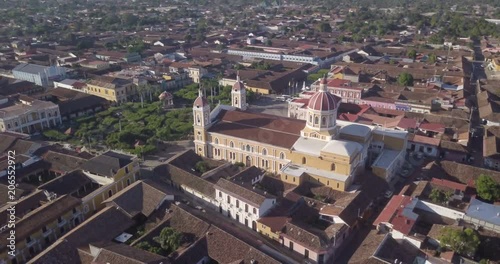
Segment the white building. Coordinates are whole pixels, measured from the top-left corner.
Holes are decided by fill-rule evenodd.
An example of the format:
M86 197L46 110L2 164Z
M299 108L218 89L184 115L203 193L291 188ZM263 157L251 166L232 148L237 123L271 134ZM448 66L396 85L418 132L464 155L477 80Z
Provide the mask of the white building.
M49 67L33 64L22 63L14 68L12 72L15 78L18 79L28 81L36 84L42 86L46 87L52 85L52 81L58 79L64 79L66 75L66 69L62 67L52 66Z
M227 216L250 228L257 230L257 226L256 221L267 213L275 205L276 201L275 197L265 192L255 188L249 187L251 188L244 187L244 184L241 185L237 182L228 180L221 178L214 187L216 191L216 199L219 205L219 212L226 216Z
M0 132L11 131L30 134L41 131L47 128L54 127L62 123L58 104L46 101L36 100L26 96L21 95L15 101L11 99L10 105L7 98L0 98L0 105L5 104L9 105L8 107L0 108Z

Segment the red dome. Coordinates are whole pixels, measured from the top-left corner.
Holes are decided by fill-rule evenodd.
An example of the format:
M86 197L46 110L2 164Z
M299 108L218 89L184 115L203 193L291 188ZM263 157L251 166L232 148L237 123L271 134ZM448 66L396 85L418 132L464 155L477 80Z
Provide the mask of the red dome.
M244 84L241 81L237 80L239 81L235 82L232 88L235 91L240 91L241 89L245 89L245 88Z
M341 99L341 98L332 94L328 92L322 91L315 93L311 98L310 98L308 106L309 109L320 111L328 111L333 110L337 108Z
M208 103L208 102L205 97L199 96L198 96L194 102L194 106L199 107L203 107L209 104Z

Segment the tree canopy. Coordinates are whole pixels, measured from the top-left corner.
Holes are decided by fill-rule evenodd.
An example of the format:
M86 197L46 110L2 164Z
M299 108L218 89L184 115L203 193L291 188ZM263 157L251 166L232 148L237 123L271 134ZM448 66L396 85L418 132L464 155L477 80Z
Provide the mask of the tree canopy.
M166 227L161 230L161 231L159 236L155 237L154 236L154 241L160 244L161 248L167 251L168 252L172 252L176 250L181 244L181 243L183 236L182 234L171 227Z
M500 184L499 184L493 180L490 176L484 175L480 175L476 181L475 183L476 185L476 190L479 196L480 197L485 200L494 202L500 199Z
M451 249L459 254L464 254L468 256L473 257L480 244L480 240L479 236L475 230L468 228L464 230L457 229L449 227L445 227L441 232L439 239L440 243L442 247Z
M400 85L405 86L413 86L413 84L414 80L412 75L406 72L402 72L398 77L397 81Z

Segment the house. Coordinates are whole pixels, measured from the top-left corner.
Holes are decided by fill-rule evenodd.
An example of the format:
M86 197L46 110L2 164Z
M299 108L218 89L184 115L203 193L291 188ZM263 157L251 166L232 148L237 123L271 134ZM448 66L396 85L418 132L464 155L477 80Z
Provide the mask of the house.
M66 69L62 67L54 66L48 67L34 64L22 63L15 67L12 71L14 78L31 82L44 87L52 86L52 82L55 80L61 80L66 78Z
M441 140L440 138L434 138L420 135L411 133L409 137L407 146L409 151L413 153L421 153L426 156L433 157L437 157L439 154L439 147Z
M500 233L500 205L495 204L491 204L483 202L477 199L472 199L464 217L464 221L474 225L474 226L481 227L488 230L498 233Z
M103 61L114 63L126 62L128 63L137 62L141 60L141 57L139 53L135 52L130 53L114 51L110 51L102 50L104 51L100 51L95 54L96 58Z
M88 203L84 205L83 212L87 215L95 212L104 207L102 202L136 181L139 177L139 166L137 158L135 156L119 153L115 151L108 151L87 161L81 167L82 172L93 181L103 186L87 197Z
M446 160L458 162L465 162L469 160L470 156L469 151L467 147L459 143L446 140L441 140L439 148L440 150L440 158Z
M51 101L55 103L59 106L61 118L64 121L79 117L93 114L103 110L107 108L109 104L107 100L103 98L98 96L67 89L63 88L55 88L50 90L43 96L45 100Z
M37 190L31 194L20 199L15 206L16 219L15 228L15 235L13 241L15 244L15 256L8 254L9 249L6 243L0 244L0 258L8 263L25 263L41 251L49 246L56 240L83 221L83 216L81 213L81 203L78 199L68 195L57 196L52 193ZM8 238L11 235L10 228L5 221L0 228L5 231L0 233L0 237L5 241L9 241ZM9 205L0 209L0 215L2 219L8 219L9 211L8 212Z
M256 221L267 213L276 203L276 198L272 195L268 194L264 191L254 188L250 185L222 178L220 178L217 182L214 187L216 191L216 199L219 206L219 212L231 218L244 225L257 231L257 225Z
M39 100L23 95L18 95L7 98L5 97L0 97L0 132L9 131L31 134L41 131L45 129L58 126L62 122L60 112L59 106L51 102Z
M101 97L111 102L116 103L123 103L127 102L133 98L137 94L136 87L131 79L116 78L114 77L101 76L92 79L87 83L87 87L85 88L85 92L93 95Z
M188 68L189 76L191 78L192 78L194 83L200 83L201 80L208 72L205 68L197 66L192 66Z
M54 82L54 88L62 88L84 92L84 88L85 88L86 84L85 82L72 79L65 79L59 82Z
M500 128L495 126L487 127L485 133L486 131L483 141L483 152L484 164L487 168L495 170L500 170Z
M111 66L110 65L108 61L94 60L84 60L79 63L81 67L98 70L98 71L107 69Z

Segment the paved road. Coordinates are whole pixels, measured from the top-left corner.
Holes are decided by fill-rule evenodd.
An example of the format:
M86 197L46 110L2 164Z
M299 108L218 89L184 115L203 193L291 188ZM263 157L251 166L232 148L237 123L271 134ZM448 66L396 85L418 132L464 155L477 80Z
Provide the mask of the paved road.
M190 149L194 149L194 144L192 140L183 140L185 141L165 142L166 144L159 147L159 151L153 155L146 156L145 160L141 165L147 168L152 168L157 166L163 163L170 158L186 150Z

